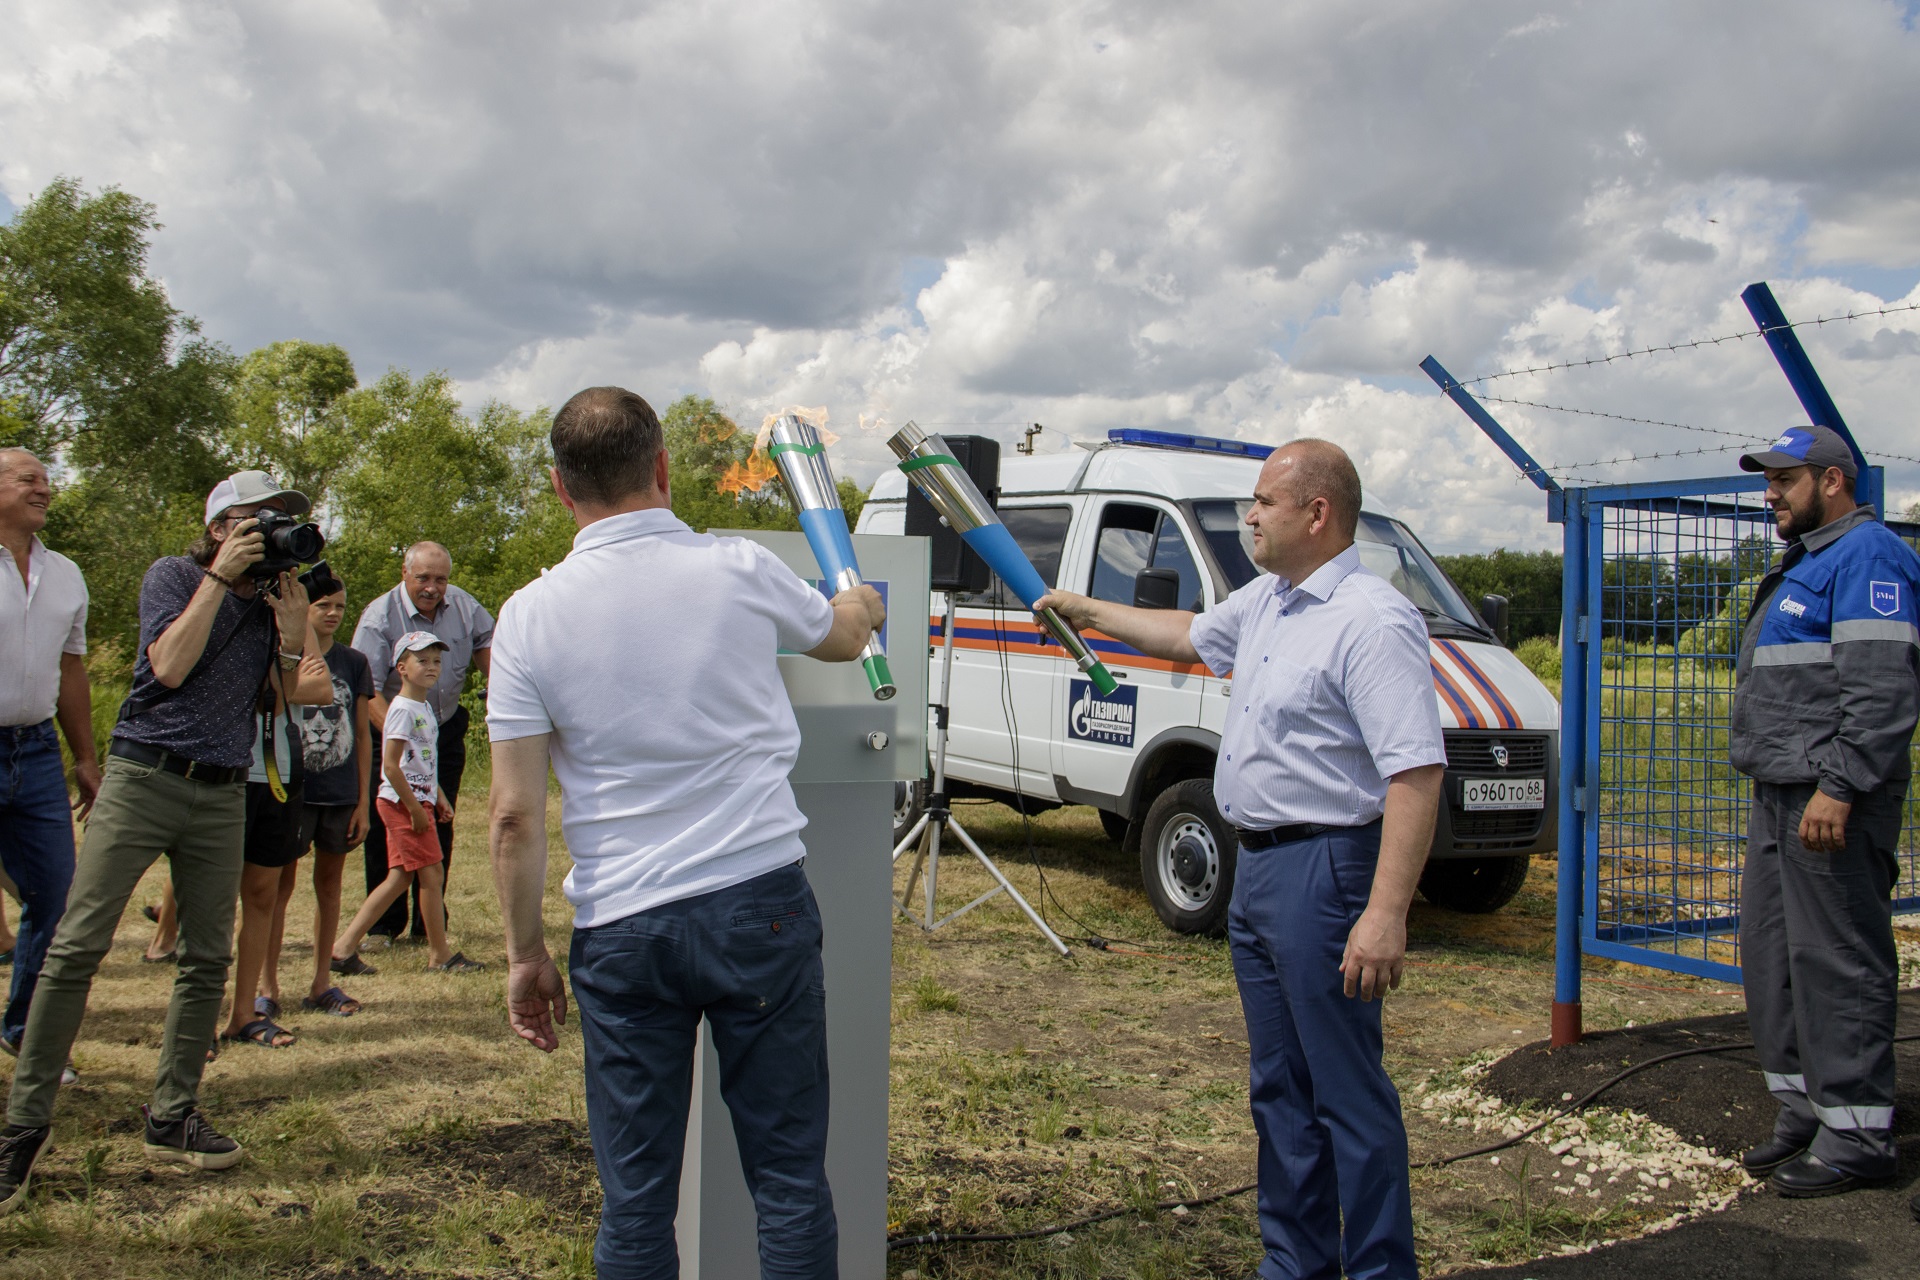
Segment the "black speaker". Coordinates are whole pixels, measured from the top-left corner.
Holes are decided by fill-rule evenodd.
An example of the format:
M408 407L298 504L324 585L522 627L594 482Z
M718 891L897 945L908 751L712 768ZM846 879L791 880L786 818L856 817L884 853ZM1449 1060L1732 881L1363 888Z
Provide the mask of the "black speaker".
M972 594L987 590L992 581L992 571L952 528L946 525L916 485L909 483L905 520L905 534L930 537L931 583L932 589ZM999 442L982 436L943 436L951 453L996 510L999 502Z

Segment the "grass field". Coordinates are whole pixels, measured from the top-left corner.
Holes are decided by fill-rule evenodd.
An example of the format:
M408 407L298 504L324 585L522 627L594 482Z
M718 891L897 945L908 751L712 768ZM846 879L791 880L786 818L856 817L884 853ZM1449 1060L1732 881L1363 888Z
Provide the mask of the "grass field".
M577 1033L549 1058L510 1040L504 1028L498 923L481 838L482 794L467 794L451 894L457 945L496 968L473 978L429 974L417 947L368 954L383 972L347 985L369 1007L348 1020L289 1013L301 1042L289 1051L230 1046L209 1070L203 1099L213 1120L246 1144L253 1158L219 1176L146 1162L135 1111L149 1088L170 972L138 963L146 926L132 912L100 977L76 1053L82 1083L62 1092L54 1143L28 1210L0 1221L0 1272L11 1280L256 1277L587 1277L598 1193L585 1136ZM901 922L895 932L891 1193L893 1232L1016 1230L1115 1205L1200 1195L1251 1180L1255 1144L1245 1109L1246 1047L1224 943L1173 937L1160 928L1090 809L1057 811L1033 822L1033 861L1018 816L994 805L967 808L966 822L1036 902L1044 868L1057 927L1130 941L1059 961L1011 909L994 903L931 937ZM1403 1089L1416 1160L1479 1144L1519 1117L1476 1093L1471 1077L1494 1054L1543 1034L1551 988L1551 863L1504 913L1476 918L1416 907L1410 982L1387 1006L1390 1069ZM1481 1259L1512 1260L1627 1233L1725 1192L1725 1177L1670 1152L1678 1140L1630 1117L1605 1117L1577 1141L1662 1154L1677 1169L1667 1188L1589 1178L1542 1144L1414 1176L1422 1265L1437 1274ZM890 1274L928 1277L1244 1277L1259 1257L1249 1196L1186 1213L1134 1216L1035 1243L896 1251ZM1586 1008L1590 1027L1737 1008L1724 987L1595 963ZM290 943L282 973L295 996L312 952ZM944 880L957 902L984 884L956 860ZM556 891L547 914L556 952L563 955L568 914ZM305 899L297 897L291 938L307 934Z

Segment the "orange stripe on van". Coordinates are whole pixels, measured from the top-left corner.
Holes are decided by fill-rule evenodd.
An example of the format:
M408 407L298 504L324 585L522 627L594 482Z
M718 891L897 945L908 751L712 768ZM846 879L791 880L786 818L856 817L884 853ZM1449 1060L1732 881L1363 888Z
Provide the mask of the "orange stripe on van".
M1517 729L1521 727L1519 717L1496 685L1458 644L1451 641L1441 640L1436 642L1465 673L1487 698L1501 722L1501 727L1508 729Z
M1438 663L1430 658L1430 667L1434 677L1434 686L1455 714L1458 727L1467 728L1484 728L1470 700Z

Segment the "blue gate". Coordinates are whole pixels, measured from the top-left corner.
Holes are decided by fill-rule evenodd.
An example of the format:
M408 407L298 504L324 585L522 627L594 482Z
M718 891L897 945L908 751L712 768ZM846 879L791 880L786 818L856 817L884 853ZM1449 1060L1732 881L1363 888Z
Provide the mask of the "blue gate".
M1578 752L1563 750L1563 787L1575 789L1575 819L1561 840L1579 851L1582 951L1728 982L1739 982L1739 899L1751 784L1728 763L1728 734L1740 630L1757 588L1780 548L1757 474L1725 478L1564 490L1567 544L1581 543L1576 596L1582 606L1571 650L1583 650L1564 695L1563 715L1580 726ZM1920 910L1920 858L1916 854L1915 799L1910 795L1895 910ZM1889 522L1912 541L1920 528ZM1575 736L1563 725L1563 745Z
M1562 654L1563 658L1554 1045L1580 1039L1581 957L1595 955L1738 984L1740 879L1751 787L1728 763L1728 739L1739 634L1756 590L1780 548L1758 475L1577 487L1562 487L1439 362L1430 357L1420 366L1455 404L1547 495L1549 519L1563 526ZM1742 295L1759 328L1732 338L1763 337L1809 417L1848 440L1860 469L1856 497L1878 507L1884 493L1884 473L1867 462L1766 284L1755 284ZM1920 801L1910 788L1899 850L1902 873L1895 891L1895 911L1920 911ZM1887 525L1920 550L1920 525L1890 519ZM1664 348L1673 352L1727 341L1712 339ZM1605 359L1555 367L1604 366Z

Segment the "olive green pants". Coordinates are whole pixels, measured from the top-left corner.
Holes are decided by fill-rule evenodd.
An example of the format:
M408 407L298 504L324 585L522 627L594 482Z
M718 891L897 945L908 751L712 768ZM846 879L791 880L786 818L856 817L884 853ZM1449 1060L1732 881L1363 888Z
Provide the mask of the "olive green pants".
M26 1026L8 1108L9 1123L36 1127L50 1124L61 1074L82 1021L92 981L137 883L159 856L168 856L179 913L178 969L169 1006L150 1112L157 1122L177 1121L197 1105L197 1092L214 1038L230 964L235 906L242 874L246 784L213 785L110 756L95 807L88 819L66 908L49 949Z

